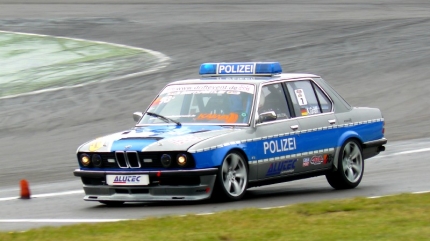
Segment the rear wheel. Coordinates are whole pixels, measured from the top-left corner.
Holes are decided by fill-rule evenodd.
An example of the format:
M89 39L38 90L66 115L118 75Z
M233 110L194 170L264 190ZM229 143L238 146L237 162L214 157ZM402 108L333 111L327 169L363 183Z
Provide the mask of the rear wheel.
M354 188L360 184L363 175L364 169L364 164L361 147L359 143L355 139L350 139L345 142L342 147L338 159L338 169L334 172L327 174L326 177L328 182L333 188L338 189L349 189Z
M215 195L221 195L222 199L233 200L238 200L242 198L245 194L248 183L248 168L244 157L238 152L233 151L227 154L223 161L221 166L218 172L216 184L217 192L215 192Z

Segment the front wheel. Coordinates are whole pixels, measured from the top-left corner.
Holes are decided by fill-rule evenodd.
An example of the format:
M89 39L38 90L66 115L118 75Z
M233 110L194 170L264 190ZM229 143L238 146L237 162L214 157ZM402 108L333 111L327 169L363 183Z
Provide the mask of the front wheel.
M233 151L227 154L223 161L221 166L218 172L216 185L218 190L216 193L229 200L238 200L242 198L245 194L247 188L248 182L248 168L244 157L238 152Z
M338 169L334 172L327 174L326 177L328 182L333 188L338 189L351 189L357 187L361 181L363 175L364 169L364 164L361 147L358 141L352 139L347 141L342 145L338 160Z

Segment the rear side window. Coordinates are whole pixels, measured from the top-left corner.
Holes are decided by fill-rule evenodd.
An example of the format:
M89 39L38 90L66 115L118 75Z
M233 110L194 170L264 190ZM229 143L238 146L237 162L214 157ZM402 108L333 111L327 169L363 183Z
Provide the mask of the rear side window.
M332 104L330 100L319 87L309 80L302 80L300 81L288 82L286 83L289 94L291 97L295 113L297 117L301 116L305 116L318 114L322 113L331 112L332 108Z

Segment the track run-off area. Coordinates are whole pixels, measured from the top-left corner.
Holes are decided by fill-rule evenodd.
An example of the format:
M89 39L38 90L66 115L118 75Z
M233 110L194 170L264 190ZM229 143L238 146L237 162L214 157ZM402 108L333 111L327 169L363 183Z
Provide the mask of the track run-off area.
M430 87L426 82L430 71L427 67L430 60L430 48L428 44L430 24L430 4L425 1L404 2L395 0L378 2L353 0L337 1L246 1L185 1L180 4L175 1L116 1L112 0L74 1L0 1L0 30L105 43L143 49L160 53L168 59L163 66L147 73L134 75L143 71L145 66L136 65L109 81L97 75L89 79L90 84L0 99L0 214L1 230L18 231L48 225L62 225L86 222L103 222L171 215L204 214L249 207L264 208L280 207L296 203L357 197L376 197L405 193L421 193L430 191L430 167L426 161L430 150L430 111L428 107ZM144 203L128 204L123 207L108 207L95 202L84 202L80 180L71 174L77 166L75 151L80 144L98 136L130 128L134 124L131 113L145 109L156 93L167 83L173 80L198 77L198 66L204 62L218 62L223 61L279 61L285 72L304 72L322 75L352 106L368 106L380 108L384 114L388 144L385 152L366 161L363 181L355 190L335 191L328 184L324 177L320 177L250 189L243 201L227 203L200 202L186 203ZM22 178L29 181L32 199L19 199L19 182Z

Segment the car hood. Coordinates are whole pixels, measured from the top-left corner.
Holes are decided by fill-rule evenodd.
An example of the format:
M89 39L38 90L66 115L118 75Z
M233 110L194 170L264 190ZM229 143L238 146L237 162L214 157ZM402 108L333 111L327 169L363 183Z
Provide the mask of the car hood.
M236 131L233 127L213 126L176 126L168 125L166 126L156 126L138 127L125 131L112 134L94 139L80 146L77 151L80 152L101 152L124 151L184 151L186 150L196 143L206 139Z

